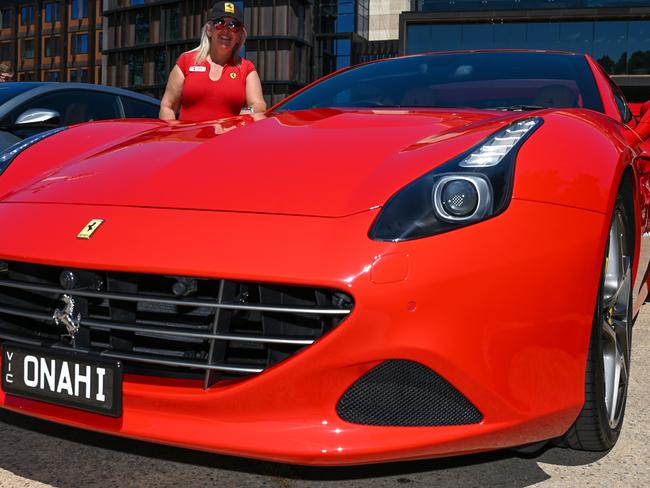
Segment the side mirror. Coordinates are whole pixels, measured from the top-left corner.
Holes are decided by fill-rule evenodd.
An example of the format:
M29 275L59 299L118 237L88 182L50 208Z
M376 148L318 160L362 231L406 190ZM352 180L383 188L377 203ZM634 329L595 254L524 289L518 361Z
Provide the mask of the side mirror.
M18 116L14 125L20 127L45 126L49 126L58 125L61 120L61 116L58 111L47 109L33 108L35 109L29 109Z
M650 101L646 101L646 102L642 104L639 111L640 115L640 119L638 124L635 130L639 135L642 139L646 140L650 138Z

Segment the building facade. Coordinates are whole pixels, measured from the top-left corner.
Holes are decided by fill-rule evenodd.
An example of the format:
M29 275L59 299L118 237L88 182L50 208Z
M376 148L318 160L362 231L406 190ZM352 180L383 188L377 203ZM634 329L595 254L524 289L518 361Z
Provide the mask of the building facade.
M195 48L199 43L202 29L208 19L208 13L215 0L104 0L104 83L144 92L156 97L162 97L168 75L180 53ZM312 52L313 48L312 5L309 0L248 0L235 2L244 12L248 35L244 55L255 64L263 82L263 89L268 103L275 103L310 81L312 77Z
M10 66L14 73L14 80L23 81L64 81L99 82L102 76L101 67L102 20L101 11L101 0L20 0L12 1L0 0L0 62Z
M515 48L556 50L588 53L606 69L623 89L630 101L644 101L650 98L650 1L646 0L411 0L411 12L401 14L400 27L400 54L463 49Z

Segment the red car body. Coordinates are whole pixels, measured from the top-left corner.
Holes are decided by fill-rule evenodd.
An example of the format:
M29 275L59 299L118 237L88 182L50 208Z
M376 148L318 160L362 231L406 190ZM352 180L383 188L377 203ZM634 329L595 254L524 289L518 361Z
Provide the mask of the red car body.
M609 81L592 60L587 59L603 101L604 113L583 109L546 109L533 113L545 121L518 151L512 198L506 211L492 219L426 238L393 242L373 240L367 234L390 196L439 163L451 159L522 116L521 112L468 109L354 109L320 108L296 112L272 111L260 121L244 115L221 123L236 128L217 135L213 123L172 125L155 120L102 122L78 125L24 150L0 177L0 260L74 268L310 286L343 291L354 299L354 308L342 322L314 344L256 375L221 381L206 389L200 380L124 374L122 415L111 417L0 392L1 407L77 427L144 440L228 454L299 464L337 465L446 456L516 446L562 436L577 418L584 402L585 365L611 214L621 180L629 178L633 189L635 246L634 315L647 295L647 254L640 252L648 226L649 188L643 138L635 130L636 122L623 123ZM360 425L341 419L336 404L355 381L386 360L413 361L434 370L479 410L482 420L469 425L417 426ZM90 240L76 239L78 232L94 217L106 221Z

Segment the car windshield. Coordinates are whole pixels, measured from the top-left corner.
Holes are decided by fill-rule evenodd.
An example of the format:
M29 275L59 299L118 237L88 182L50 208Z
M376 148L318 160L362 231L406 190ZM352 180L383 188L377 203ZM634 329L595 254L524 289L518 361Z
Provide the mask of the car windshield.
M40 85L37 84L25 83L13 83L9 82L0 84L0 105L3 104L14 97L23 93Z
M468 52L411 56L356 66L321 81L278 106L277 111L290 111L324 107L346 108L351 107L416 107L471 108L509 110L525 110L546 107L581 107L603 112L603 107L592 73L584 56L558 53L534 52Z

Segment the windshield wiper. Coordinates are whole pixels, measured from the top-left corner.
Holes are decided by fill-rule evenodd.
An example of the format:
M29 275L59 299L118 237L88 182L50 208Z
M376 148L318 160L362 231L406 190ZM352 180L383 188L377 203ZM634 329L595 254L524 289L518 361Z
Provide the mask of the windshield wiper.
M547 107L538 105L516 104L517 105L494 107L487 109L489 110L512 111L524 111L544 109L549 108Z

